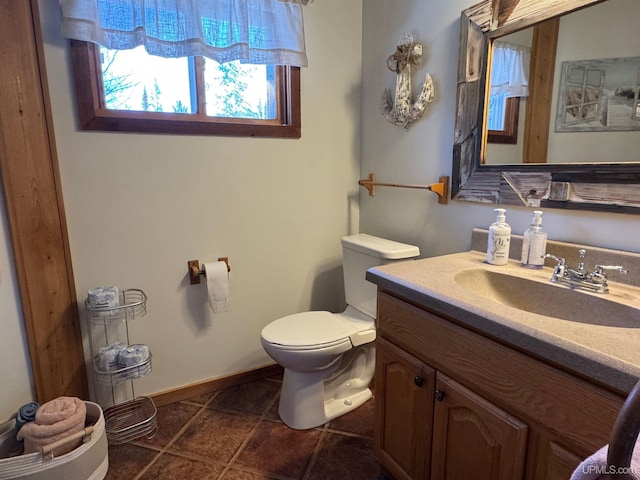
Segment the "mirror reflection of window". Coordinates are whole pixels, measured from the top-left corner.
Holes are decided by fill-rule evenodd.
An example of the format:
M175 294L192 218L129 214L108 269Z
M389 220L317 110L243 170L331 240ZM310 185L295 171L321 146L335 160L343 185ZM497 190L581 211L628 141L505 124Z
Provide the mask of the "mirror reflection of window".
M496 41L493 45L487 122L488 134L488 142L517 144L517 131L519 108L519 99L528 96L528 74L530 55L530 48L528 47L504 41Z
M507 98L506 94L498 94L490 96L489 106L488 127L489 130L504 130L505 120L505 115Z

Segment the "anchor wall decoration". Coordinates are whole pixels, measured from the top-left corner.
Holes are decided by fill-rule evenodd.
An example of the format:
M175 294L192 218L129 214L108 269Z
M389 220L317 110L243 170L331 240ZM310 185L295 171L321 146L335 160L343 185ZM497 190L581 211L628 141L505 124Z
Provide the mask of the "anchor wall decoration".
M421 92L416 101L412 103L411 67L418 65L422 54L422 45L415 43L412 33L404 33L398 41L396 52L387 58L387 67L397 74L394 100L391 95L390 89L385 89L381 97L380 110L387 121L407 129L410 125L421 117L435 97L434 86L431 76L427 73Z

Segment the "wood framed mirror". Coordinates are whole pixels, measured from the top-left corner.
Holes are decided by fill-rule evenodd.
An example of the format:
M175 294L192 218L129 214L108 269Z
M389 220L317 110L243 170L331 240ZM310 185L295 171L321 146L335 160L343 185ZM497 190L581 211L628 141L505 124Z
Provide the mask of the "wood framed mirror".
M630 213L640 213L640 127L621 132L602 133L602 129L593 128L574 133L565 133L555 127L560 96L560 76L568 60L584 60L575 56L564 59L561 48L557 59L548 41L556 28L592 13L602 24L604 35L617 38L637 54L640 36L634 29L627 33L632 38L621 36L625 30L618 23L630 16L628 8L640 8L640 1L628 0L484 0L462 12L457 87L457 107L453 154L452 199L478 202L554 208L596 210ZM487 125L488 84L491 69L492 45L495 40L526 29L533 29L531 67L536 73L529 78L529 95L526 106L522 156L507 164L491 164L487 147L488 134ZM563 153L560 162L547 161L548 136L564 135L563 140L573 137L582 145L588 141L600 144L605 152L599 158L583 161L584 154ZM592 58L629 57L624 48L603 46L600 52L589 54ZM623 153L613 153L608 142L626 145ZM640 68L632 96L638 101L640 86ZM607 16L595 15L595 8L607 8ZM549 73L548 64L556 64L555 72ZM619 17L613 13L621 2Z

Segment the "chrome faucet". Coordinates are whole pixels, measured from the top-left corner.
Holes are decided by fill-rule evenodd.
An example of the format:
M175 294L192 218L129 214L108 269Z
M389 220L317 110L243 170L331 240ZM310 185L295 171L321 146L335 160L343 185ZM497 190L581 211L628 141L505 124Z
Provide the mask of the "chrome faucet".
M582 249L578 250L579 258L579 262L576 268L567 267L565 258L559 258L551 254L546 254L543 258L552 258L557 262L550 281L556 283L561 283L569 286L573 288L581 288L601 293L605 293L609 291L607 280L607 271L617 271L626 275L627 271L623 266L603 265L595 265L593 273L589 273L585 268L584 261L586 250Z

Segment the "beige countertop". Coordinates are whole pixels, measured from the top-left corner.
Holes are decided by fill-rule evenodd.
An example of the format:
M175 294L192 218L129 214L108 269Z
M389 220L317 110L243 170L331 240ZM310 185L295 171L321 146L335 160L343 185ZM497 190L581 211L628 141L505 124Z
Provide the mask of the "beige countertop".
M549 280L553 269L547 266L539 270L524 268L513 258L506 267L486 264L484 252L472 251L391 264L370 269L366 278L388 292L404 298L415 304L453 320L460 324L548 362L626 395L640 378L640 287L611 281L610 274L610 292L605 294L574 290L557 295L561 299L575 299L585 311L594 312L582 319L567 320L532 313L497 302L479 289L469 289L455 280L457 273L474 269L481 269L543 283L543 297L535 301L550 302L556 301L556 289L570 289L563 285L551 284ZM606 314L602 307L604 300L624 305L631 313L624 322ZM527 295L528 291L519 291L517 295Z

